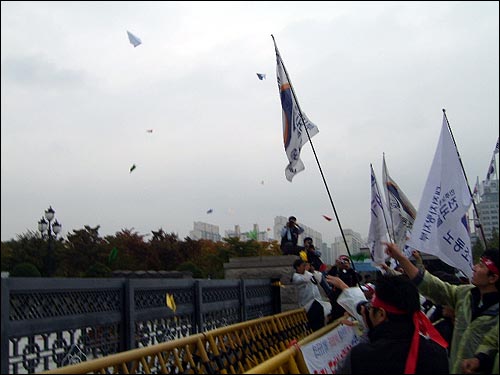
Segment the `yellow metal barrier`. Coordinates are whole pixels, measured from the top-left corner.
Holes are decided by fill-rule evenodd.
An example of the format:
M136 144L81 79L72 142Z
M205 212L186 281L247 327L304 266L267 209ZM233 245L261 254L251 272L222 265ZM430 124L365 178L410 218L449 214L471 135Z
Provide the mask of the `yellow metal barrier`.
M147 373L167 373L208 374L212 373L225 374L236 374L251 370L277 358L295 348L286 349L293 340L300 340L308 338L311 333L307 326L307 317L303 308L232 325L147 347L114 354L100 358L43 372L43 374L84 374L91 373L130 374L138 372ZM289 373L297 373L294 367L288 364ZM300 355L298 364L303 368L305 365Z
M315 340L334 329L339 325L342 318L340 318L335 321L302 339L297 344L290 347L262 363L246 371L245 374L308 374L309 370L298 347L309 343Z

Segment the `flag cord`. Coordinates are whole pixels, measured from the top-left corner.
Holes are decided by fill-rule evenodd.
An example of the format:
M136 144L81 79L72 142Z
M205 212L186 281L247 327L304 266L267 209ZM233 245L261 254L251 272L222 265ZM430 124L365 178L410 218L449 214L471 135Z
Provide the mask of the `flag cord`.
M330 201L342 236L345 245L349 256L351 259L351 267L355 272L355 268L351 253L345 236L334 204L325 178L321 167L315 150L310 136L307 128L305 125L305 121L297 99L292 85L285 66L277 48L277 46L273 35L271 34L275 47L276 54L279 58L285 74L290 85L291 91L298 109L299 114L302 122L302 126L304 127L316 161L322 178ZM357 285L360 287L359 280Z
M484 249L486 249L486 241L482 225L480 220L479 213L477 209L475 201L471 190L469 184L461 158L454 138L453 133L446 114L446 110L443 108L442 110L452 139L455 147L456 152L466 181L468 189L472 202L474 211L477 217L479 223L479 227L481 235L482 244Z

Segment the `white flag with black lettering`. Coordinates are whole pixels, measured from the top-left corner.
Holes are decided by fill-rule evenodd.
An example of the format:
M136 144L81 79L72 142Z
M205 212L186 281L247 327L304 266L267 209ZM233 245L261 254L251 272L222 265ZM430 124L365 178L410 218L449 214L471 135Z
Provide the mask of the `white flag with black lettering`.
M384 263L387 256L385 253L385 246L381 243L387 241L387 220L386 220L383 200L378 185L372 165L370 163L371 175L371 197L370 224L368 238L368 244L372 261L376 264Z
M411 233L412 228L416 215L416 210L397 183L392 179L388 172L384 153L383 158L383 168L382 172L384 188L386 196L386 200L388 211L388 216L390 219L390 228L393 240L401 249L407 257L411 256L411 249L404 246Z
M467 228L466 214L472 202L469 190L452 137L448 128L446 117L443 113L443 120L441 132L434 158L420 202L419 207L410 238L406 244L411 247L428 254L433 254L446 263L460 270L468 277L472 278L472 255L470 237Z

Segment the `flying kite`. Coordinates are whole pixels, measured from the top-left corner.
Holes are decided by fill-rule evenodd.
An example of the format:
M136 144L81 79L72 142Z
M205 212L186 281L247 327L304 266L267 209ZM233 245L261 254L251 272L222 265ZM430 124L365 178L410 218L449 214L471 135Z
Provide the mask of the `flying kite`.
M146 132L151 133L153 132L153 129L147 129Z
M134 163L130 168L129 173L130 173L134 170L136 169L136 165Z
M134 48L141 44L142 43L141 39L134 35L128 31L127 32L130 43L134 46Z
M328 221L331 221L333 219L330 217L325 215L321 215Z
M259 79L259 80L263 80L266 79L266 74L260 73L256 73Z
M213 209L209 209L209 211L208 209L206 213L209 214L213 213Z

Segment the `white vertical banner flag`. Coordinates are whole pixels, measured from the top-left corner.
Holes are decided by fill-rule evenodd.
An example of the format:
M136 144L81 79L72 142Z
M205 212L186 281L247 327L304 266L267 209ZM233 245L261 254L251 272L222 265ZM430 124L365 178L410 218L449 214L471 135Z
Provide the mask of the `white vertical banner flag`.
M416 215L416 211L414 207L395 181L389 175L386 164L384 154L383 159L383 178L384 188L386 195L386 200L389 212L388 216L391 218L391 228L393 236L393 240L404 252L408 258L411 254L411 249L405 248L405 244L410 234Z
M377 264L384 263L387 256L385 253L385 247L382 243L382 241L387 241L387 222L385 217L384 204L378 185L372 165L370 163L371 175L371 205L370 224L368 238L368 244L370 251L370 253L373 263Z
M287 77L283 63L275 42L274 41L277 63L277 78L280 95L282 110L282 118L284 145L286 153L289 163L285 170L285 175L288 181L292 182L293 177L298 173L305 169L304 165L300 158L301 147L309 141L305 129L306 126L310 139L319 132L318 128L302 113L294 97L292 86Z
M407 245L425 253L433 254L449 265L462 271L468 278L472 278L472 254L469 234L467 230L466 215L472 202L468 186L459 160L457 151L450 133L444 113L441 132L437 148L421 199L416 219L413 225L412 233Z

